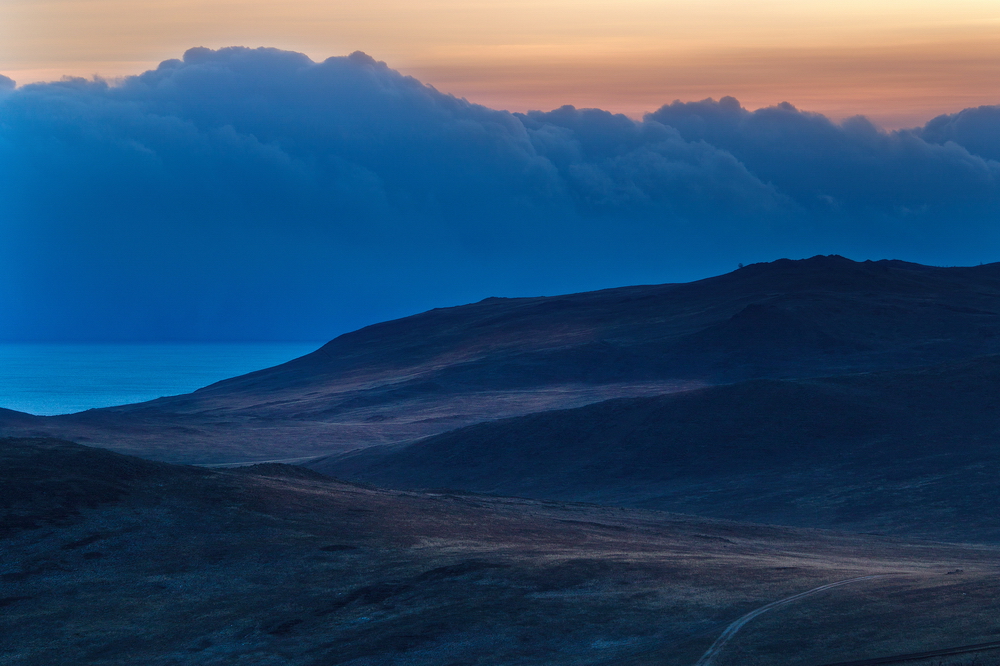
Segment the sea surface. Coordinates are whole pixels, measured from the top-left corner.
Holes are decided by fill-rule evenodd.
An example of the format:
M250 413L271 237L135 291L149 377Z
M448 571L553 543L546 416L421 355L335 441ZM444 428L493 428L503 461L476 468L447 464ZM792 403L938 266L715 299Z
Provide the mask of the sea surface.
M290 343L136 344L0 344L0 407L40 415L51 415L77 412L92 408L134 403L189 392L221 380L279 364L316 350L322 343Z

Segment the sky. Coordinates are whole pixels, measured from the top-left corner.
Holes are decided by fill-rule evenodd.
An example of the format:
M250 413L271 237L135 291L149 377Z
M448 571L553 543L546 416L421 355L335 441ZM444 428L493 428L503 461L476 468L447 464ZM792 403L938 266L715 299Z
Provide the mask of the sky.
M731 271L739 264L836 253L858 260L890 258L937 265L965 265L1000 261L1000 137L993 8L978 2L936 3L680 3L627 1L618 3L393 3L119 2L115 0L0 0L0 164L0 342L323 340L370 323L493 296L547 295L626 285L687 281Z
M920 125L936 115L994 102L1000 90L1000 4L993 0L764 0L749 3L729 0L371 0L360 2L313 0L0 0L0 72L21 83L56 80L65 75L114 77L137 74L192 47L265 46L303 52L316 61L360 50L445 92L494 108L516 111L549 110L567 104L605 109L638 117L676 99L687 101L735 96L750 110L784 102L837 119L862 114L889 130Z

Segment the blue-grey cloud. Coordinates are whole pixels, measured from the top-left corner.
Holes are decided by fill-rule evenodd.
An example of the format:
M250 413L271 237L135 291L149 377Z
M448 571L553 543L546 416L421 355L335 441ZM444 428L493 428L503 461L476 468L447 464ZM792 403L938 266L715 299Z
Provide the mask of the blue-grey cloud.
M970 110L907 132L882 132L860 117L840 124L783 105L750 113L732 99L667 105L639 122L600 110L561 109L520 114L491 110L439 92L360 53L315 63L300 54L268 49L198 49L117 84L79 79L9 88L0 97L0 339L205 339L322 338L369 321L493 294L551 293L630 283L689 279L733 268L737 262L836 252L859 258L891 257L950 264L1000 259L997 110Z
M943 115L933 119L922 128L916 129L914 133L929 143L942 145L951 142L964 148L971 153L987 159L1000 160L1000 106L983 106L982 107L966 109L956 114Z
M813 217L834 218L838 234L884 222L886 231L904 241L927 235L944 238L949 236L944 224L958 215L973 223L967 214L995 209L1000 164L961 145L923 140L920 131L882 132L861 116L836 124L819 114L802 113L787 103L750 113L733 98L724 98L718 102L672 103L649 115L646 119L674 127L686 141L704 141L732 154L754 174L787 195Z

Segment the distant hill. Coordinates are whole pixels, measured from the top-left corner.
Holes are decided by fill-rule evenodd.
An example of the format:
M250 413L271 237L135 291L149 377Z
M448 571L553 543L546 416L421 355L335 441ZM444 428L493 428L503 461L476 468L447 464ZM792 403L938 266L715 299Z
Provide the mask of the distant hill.
M0 412L0 434L58 436L168 461L216 463L308 457L375 444L406 442L476 422L558 408L575 407L615 397L644 396L759 378L795 378L916 366L1000 353L1000 264L961 268L938 268L896 261L854 262L839 256L751 265L728 274L691 283L629 287L555 297L492 299L379 324L338 337L316 352L283 365L214 384L193 393L139 404L42 419Z
M994 509L1000 486L1000 355L923 368L810 379L760 379L663 396L612 400L570 410L559 410L468 426L408 445L371 448L314 462L314 468L336 476L396 488L448 488L526 497L589 501L655 508L733 519L793 525L806 525L957 540L1000 542L1000 517Z
M220 382L192 395L192 399L249 393L363 384L391 388L397 394L523 388L572 383L596 384L670 379L719 383L764 376L806 376L844 370L911 366L1000 352L1000 263L968 268L938 268L897 261L855 262L835 255L798 261L784 260L748 266L728 274L691 283L630 287L552 297L503 299L493 298L470 305L440 309L367 327L341 336L311 354L277 367Z

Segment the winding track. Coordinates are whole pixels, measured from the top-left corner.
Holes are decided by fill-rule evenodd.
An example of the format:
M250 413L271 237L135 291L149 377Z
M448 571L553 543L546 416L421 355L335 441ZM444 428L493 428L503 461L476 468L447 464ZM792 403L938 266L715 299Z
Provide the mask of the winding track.
M827 584L772 602L756 609L744 615L728 626L719 637L700 658L694 666L710 666L713 660L736 633L749 622L759 616L769 611L823 591L853 583L886 577L893 574L882 574L857 577Z

